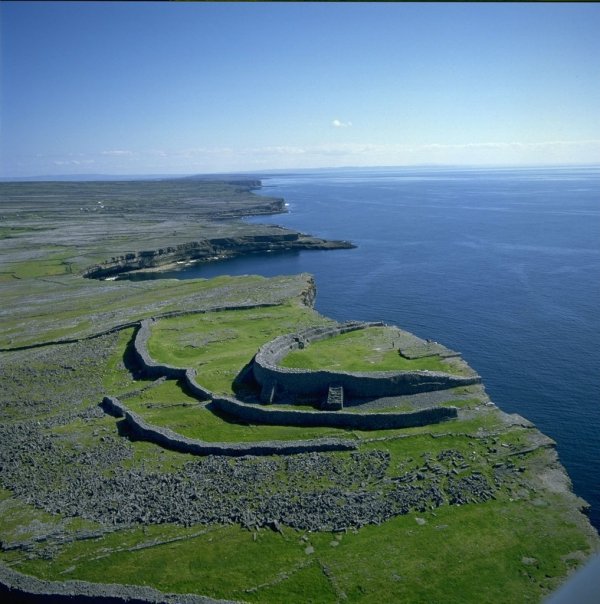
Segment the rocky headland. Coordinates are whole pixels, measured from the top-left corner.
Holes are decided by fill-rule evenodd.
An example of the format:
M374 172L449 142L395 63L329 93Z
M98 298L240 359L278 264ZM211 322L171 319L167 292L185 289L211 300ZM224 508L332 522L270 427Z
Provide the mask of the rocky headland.
M304 250L319 250L350 249L354 247L351 242L326 240L295 232L285 232L261 235L252 235L229 238L215 238L189 242L172 247L130 253L122 256L116 257L87 269L84 273L84 277L102 279L134 271L139 273L149 269L163 269L175 267L179 264L210 262L252 254Z

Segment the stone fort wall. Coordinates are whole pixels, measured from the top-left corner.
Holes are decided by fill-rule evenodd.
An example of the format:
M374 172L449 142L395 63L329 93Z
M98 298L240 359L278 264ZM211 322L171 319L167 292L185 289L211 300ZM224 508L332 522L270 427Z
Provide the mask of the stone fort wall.
M129 409L120 401L114 397L104 397L101 405L106 412L116 417L123 417L132 435L141 440L152 442L170 450L197 455L222 455L231 456L289 454L312 452L355 450L358 442L349 439L327 438L311 439L296 441L221 442L211 442L188 438L169 429L147 423L143 418Z
M136 360L143 368L145 375L152 378L165 377L172 379L183 379L187 369L174 367L166 364L161 364L154 361L149 354L147 347L151 332L152 319L146 319L141 322L138 330L134 337L133 345L133 349Z
M325 399L330 385L341 386L344 390L344 396L357 398L407 395L480 383L482 379L478 376L458 376L440 372L420 371L342 372L322 370L313 371L309 370L281 367L279 363L289 352L300 349L313 342L349 332L376 326L384 326L382 322L374 323L349 322L339 325L313 328L294 334L289 334L276 338L260 348L254 360L253 373L256 380L262 387L261 399L265 402L275 402L279 401L292 402L296 398Z
M244 403L238 400L228 397L215 397L212 402L221 411L250 423L307 427L332 427L350 429L372 430L404 428L428 425L457 417L457 407L434 407L413 412L403 413L354 413L339 411L306 411L279 409Z
M150 377L166 377L180 380L188 392L201 400L211 399L216 408L224 413L248 423L310 427L332 427L371 430L413 427L435 423L457 417L456 407L435 407L410 413L353 413L337 411L306 411L279 409L244 403L232 397L219 396L197 383L195 370L178 368L169 365L156 363L148 353L147 347L152 321L144 320L134 338L134 350L138 361ZM229 455L287 453L294 452L290 446L281 447L279 441L270 442L267 447L241 453L239 447L231 449L230 443L215 448L215 444L186 439L170 431L167 438L163 429L148 424L140 417L128 411L123 414L134 432L140 437L173 449L198 454L225 454ZM299 335L308 334L313 341L369 326L382 326L382 323L366 323L353 322L340 325L312 328ZM274 343L283 354L287 354L282 345L288 345L291 337L295 342L308 340L296 340L299 336L280 336L265 346ZM320 443L312 441L302 441L305 451L334 449L316 449L317 445L332 446L332 442ZM314 372L337 376L330 372ZM386 375L394 372L379 372Z

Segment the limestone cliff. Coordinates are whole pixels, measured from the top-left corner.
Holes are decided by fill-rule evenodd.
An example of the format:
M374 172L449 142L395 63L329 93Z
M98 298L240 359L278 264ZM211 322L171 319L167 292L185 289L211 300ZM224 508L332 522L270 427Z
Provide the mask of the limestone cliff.
M292 231L286 231L265 235L246 235L237 237L204 239L158 249L134 252L112 258L108 261L90 267L83 273L86 278L102 279L137 270L151 269L179 262L210 262L259 252L277 252L295 250L312 250L347 249L355 247L351 242L326 240Z

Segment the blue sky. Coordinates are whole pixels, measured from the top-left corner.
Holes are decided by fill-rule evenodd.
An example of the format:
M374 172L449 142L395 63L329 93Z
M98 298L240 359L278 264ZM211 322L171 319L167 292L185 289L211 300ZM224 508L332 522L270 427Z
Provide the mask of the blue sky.
M0 176L83 173L137 174L217 172L319 167L434 164L533 165L600 162L600 4L546 3L469 4L341 3L181 3L1 2L0 7Z

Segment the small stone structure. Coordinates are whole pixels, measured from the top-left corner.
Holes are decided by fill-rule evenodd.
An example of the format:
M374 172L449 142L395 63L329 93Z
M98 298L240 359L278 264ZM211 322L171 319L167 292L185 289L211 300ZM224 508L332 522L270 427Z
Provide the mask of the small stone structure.
M331 385L329 388L327 398L322 404L321 407L324 410L335 411L343 409L344 395L343 387L339 385Z

